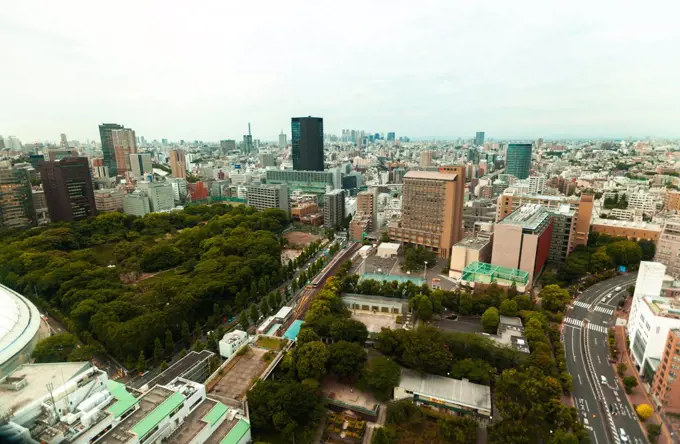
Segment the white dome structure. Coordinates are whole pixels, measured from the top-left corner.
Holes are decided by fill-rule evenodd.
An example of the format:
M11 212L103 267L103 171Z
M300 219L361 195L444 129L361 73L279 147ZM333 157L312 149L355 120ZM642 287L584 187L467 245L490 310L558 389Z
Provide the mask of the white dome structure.
M33 351L38 341L41 318L38 309L27 298L0 284L0 379L6 376L15 368L21 364L28 362Z

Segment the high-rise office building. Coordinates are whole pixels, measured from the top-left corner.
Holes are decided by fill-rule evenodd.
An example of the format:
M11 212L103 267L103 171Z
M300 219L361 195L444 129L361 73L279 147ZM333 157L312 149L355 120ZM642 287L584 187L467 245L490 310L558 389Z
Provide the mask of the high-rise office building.
M465 168L461 166L448 166L440 168L440 172L420 171L409 171L404 177L402 208L402 216L400 221L393 222L388 225L389 236L399 242L426 247L438 253L440 257L449 257L452 246L462 239L463 231L462 218L465 188Z
M221 140L220 142L220 146L222 154L226 154L226 153L235 151L236 149L236 141L231 139L226 139L228 140Z
M337 189L324 194L324 227L333 228L337 226L342 226L345 216L345 211L344 190L340 189Z
M60 136L60 145L62 149L67 149L68 147L68 142L67 137L65 133L61 133Z
M243 135L243 143L242 147L243 153L244 154L248 155L252 153L254 149L253 142L253 138L251 132L251 126L249 121L248 126L248 133L247 135Z
M388 132L387 135L386 140L394 142L396 137L395 132Z
M281 131L281 133L279 135L279 147L281 150L286 149L288 144L287 141L287 135Z
M171 173L172 177L179 178L186 178L186 159L185 154L183 150L171 150L170 153L170 157Z
M132 129L122 129L112 130L112 139L114 147L114 153L116 162L117 172L118 175L123 175L131 170L130 155L137 153L137 146L135 133Z
M505 173L512 175L519 179L525 179L529 176L529 172L531 167L532 151L532 144L509 144L506 151L505 162Z
M484 145L485 137L485 133L483 132L476 132L475 141L475 145L480 146Z
M84 157L71 157L52 162L48 161L39 163L41 179L50 215L52 222L81 220L97 214L88 159Z
M99 125L99 129L104 162L104 167L106 167L111 177L115 177L118 173L112 132L115 130L124 129L124 126L117 124L106 123Z
M310 117L297 117L291 119L292 141L292 157L294 170L313 171L324 171L324 143L323 118L308 116Z
M25 168L18 168L0 167L0 225L7 228L21 228L31 226L36 224L36 217L32 197L31 183L29 170Z
M129 161L130 163L132 174L136 177L141 177L146 174L150 174L153 173L153 168L152 164L151 155L147 153L134 153L129 155L130 159Z

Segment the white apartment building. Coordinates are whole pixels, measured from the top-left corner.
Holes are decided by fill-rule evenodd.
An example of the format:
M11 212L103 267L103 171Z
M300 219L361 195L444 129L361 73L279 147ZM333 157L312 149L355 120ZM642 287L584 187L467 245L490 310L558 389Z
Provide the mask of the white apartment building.
M614 218L618 220L634 221L637 211L630 209L623 209L615 208L610 210L609 215L610 218Z
M661 206L663 202L658 202L658 198L648 193L642 192L635 193L631 193L627 194L628 202L627 209L640 210L647 214L655 214L657 211L657 201Z
M669 329L680 328L680 305L679 288L674 286L671 278L665 275L666 268L663 264L656 262L641 262L627 326L627 333L634 363L645 379L651 382L659 364Z
M151 183L143 182L138 184L138 188L146 192L149 198L150 206L152 212L171 211L175 206L174 194L172 185L169 183L156 183L158 182Z
M290 207L288 195L288 186L281 184L263 184L261 185L253 185L247 187L247 195L248 205L252 206L259 210L262 210L270 208L277 208L290 213Z
M166 182L171 184L173 192L173 197L176 204L183 202L186 198L188 193L186 179L180 178L167 178Z
M219 351L221 356L225 358L229 358L235 354L240 348L248 342L248 333L238 329L231 332L226 333L223 337L219 342Z
M141 217L151 212L150 206L149 199L146 193L142 191L137 190L123 197L123 213L131 215Z
M543 193L546 187L546 176L531 176L528 178L529 182L529 193L535 194L539 194Z
M672 219L665 222L665 223L657 245L655 260L660 263L664 264L667 268L667 273L676 279L680 279L680 219Z

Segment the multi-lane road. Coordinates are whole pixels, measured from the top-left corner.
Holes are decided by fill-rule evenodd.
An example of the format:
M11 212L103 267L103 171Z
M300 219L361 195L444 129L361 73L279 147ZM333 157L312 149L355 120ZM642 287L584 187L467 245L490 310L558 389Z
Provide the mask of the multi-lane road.
M645 435L626 397L624 389L619 383L613 367L609 360L608 330L614 326L614 312L620 300L626 296L628 286L635 284L636 274L628 274L601 282L585 290L572 304L565 314L562 338L564 344L568 371L573 377L573 397L580 419L590 432L592 444L642 444L647 442ZM615 291L618 286L621 290Z

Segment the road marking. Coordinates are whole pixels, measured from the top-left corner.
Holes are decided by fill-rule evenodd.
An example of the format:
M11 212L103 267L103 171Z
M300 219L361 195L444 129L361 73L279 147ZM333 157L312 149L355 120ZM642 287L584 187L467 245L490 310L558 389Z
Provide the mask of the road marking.
M593 331L603 333L607 333L607 329L605 327L598 325L590 323L588 325L588 329Z
M573 305L584 308L589 309L591 309L590 308L592 304L590 304L580 301L575 301L573 304Z
M565 319L564 317L564 322L571 325L579 327L582 327L583 323L583 320L571 318L572 317L566 317Z
M579 381L579 385L582 385L582 380L580 374L577 374L577 375Z
M609 315L612 315L614 311L612 309L608 309L601 306L597 306L596 308L595 306L595 311Z
M596 357L598 361L599 365L600 364L602 363L599 355L596 355Z

